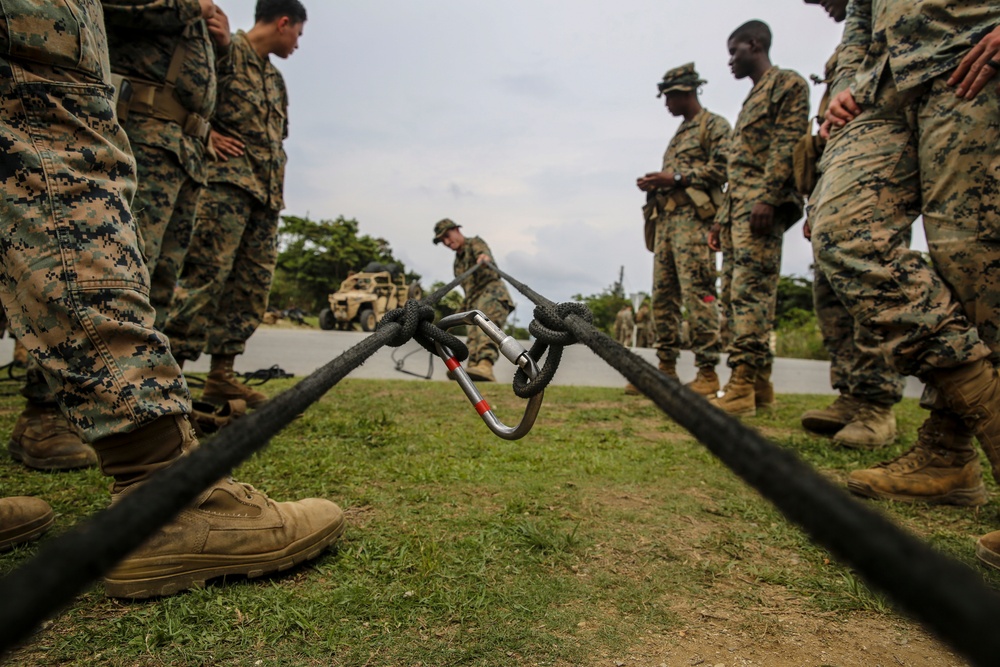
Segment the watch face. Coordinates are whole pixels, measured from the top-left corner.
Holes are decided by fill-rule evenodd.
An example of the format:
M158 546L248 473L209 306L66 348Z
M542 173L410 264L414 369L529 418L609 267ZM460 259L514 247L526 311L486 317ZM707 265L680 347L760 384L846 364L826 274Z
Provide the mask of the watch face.
M681 183L683 180L683 175L679 173L675 173L674 175L674 179L676 183Z

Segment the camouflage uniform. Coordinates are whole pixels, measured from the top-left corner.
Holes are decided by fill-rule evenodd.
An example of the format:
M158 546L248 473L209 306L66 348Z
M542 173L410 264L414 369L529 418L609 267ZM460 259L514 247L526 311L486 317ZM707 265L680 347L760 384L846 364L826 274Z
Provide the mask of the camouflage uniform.
M4 3L6 30L0 32L0 56L0 136L3 146L6 233L3 245L0 299L17 336L41 366L61 406L74 425L91 441L132 430L166 415L179 415L189 411L189 395L165 338L152 329L154 312L148 301L149 281L129 205L135 190L135 164L111 103L110 69L101 6L96 0L80 0L64 4L11 0Z
M989 3L965 3L957 9L941 0L927 0L917 7L900 0L854 1L849 12L833 93L850 86L862 113L832 136L820 163L824 175L817 188L812 241L818 262L852 315L875 333L900 373L922 376L939 368L953 367L1000 353L997 331L1000 316L1000 208L998 204L1000 157L996 149L1000 135L1000 102L995 83L988 84L973 101L958 98L945 81L966 51L1000 21L1000 6ZM918 215L922 215L933 265L905 245L905 233Z
M216 95L216 55L198 0L141 0L137 2L106 0L103 4L108 30L109 49L112 71L127 78L132 83L133 93L127 109L121 108L121 119L137 161L139 188L132 206L140 229L143 252L152 281L150 300L157 312L157 325L162 327L192 234L198 197L206 178L204 162L209 119L214 111ZM157 91L165 101L152 102Z
M819 165L824 174L817 186L812 241L817 259L839 297L861 325L870 328L897 371L922 378L928 386L922 404L932 409L913 448L896 460L850 474L847 487L859 496L978 506L986 502L978 454L971 444L975 434L992 464L994 477L1000 480L1000 380L993 366L1000 352L997 329L1000 318L1000 181L1000 153L1000 99L994 79L972 101L959 96L946 82L965 54L1000 23L1000 4L983 2L856 0L850 6L832 94L848 89L862 112L832 135ZM906 233L918 216L922 215L931 261L906 246ZM978 557L1000 567L1000 531L983 536L977 545Z
M485 265L463 281L462 286L465 295L463 310L480 310L502 329L505 325L508 314L514 309L514 303L505 285L496 270ZM478 257L483 254L493 258L492 252L484 240L478 237L466 237L464 246L456 252L453 268L456 277L475 266ZM469 366L481 360L486 360L495 363L499 355L497 345L477 327L468 327Z
M239 139L245 144L244 155L208 164L208 186L200 201L194 234L182 272L170 317L164 329L178 358L195 360L203 350L214 355L242 355L246 341L263 320L277 257L277 234L279 214L284 205L283 186L286 156L282 143L287 136L288 93L282 76L268 58L261 58L250 44L243 30L233 35L228 62L220 63L219 97L212 127L222 134Z
M722 225L721 241L724 258L731 263L730 294L731 319L729 323L732 339L728 349L728 365L733 368L743 364L758 370L770 365L773 359L770 341L774 317L784 231L802 216L802 199L795 191L792 181L792 151L799 138L809 129L809 87L798 73L771 66L755 85L745 101L732 134L725 148L729 187L715 221ZM769 234L761 236L751 233L749 221L752 208L758 202L775 206L774 223Z
M814 269L814 282L813 286L814 306L824 345L830 356L831 363L830 370L831 386L840 393L883 406L892 406L902 400L906 379L890 366L879 346L879 342L867 328L858 325L844 304L836 294L821 266L817 263ZM826 63L825 78L828 87L820 104L818 114L819 122L823 123L830 96L829 85L833 82L841 46ZM909 246L910 232L906 230L904 245Z
M696 366L713 367L718 364L720 353L720 321L716 290L715 254L707 245L707 228L711 221L699 216L688 190L707 196L711 190L719 191L726 179L725 156L720 150L731 129L727 120L704 109L696 117L682 122L667 148L663 158L661 172L683 174L691 182L687 190L674 189L657 192L660 213L656 227L654 258L652 306L657 356L662 361L675 363L681 348L682 304L688 315L690 336Z
M615 339L622 345L626 347L632 347L632 342L633 332L635 324L631 309L632 308L626 307L620 310L616 317L614 328Z

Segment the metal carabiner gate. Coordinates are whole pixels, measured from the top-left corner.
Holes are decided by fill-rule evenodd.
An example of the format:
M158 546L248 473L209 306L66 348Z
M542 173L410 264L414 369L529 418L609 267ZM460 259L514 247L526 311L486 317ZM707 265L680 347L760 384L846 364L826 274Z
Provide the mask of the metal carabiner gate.
M506 426L498 419L469 376L448 347L436 342L437 352L444 362L451 375L455 379L490 430L499 437L508 440L516 440L527 434L533 425L541 406L544 390L529 399L521 420L515 427ZM442 319L436 324L439 328L446 329L464 324L478 327L497 344L501 354L524 371L531 381L538 376L539 370L536 363L520 343L504 332L480 310L453 314Z

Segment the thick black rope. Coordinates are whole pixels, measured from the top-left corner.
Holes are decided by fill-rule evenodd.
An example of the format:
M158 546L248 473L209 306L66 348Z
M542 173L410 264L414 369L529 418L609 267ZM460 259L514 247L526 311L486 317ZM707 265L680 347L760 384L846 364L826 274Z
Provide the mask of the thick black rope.
M66 605L89 584L101 576L192 501L205 489L262 448L289 423L385 345L401 345L403 332L419 332L432 341L437 335L423 318L427 304L436 302L477 269L477 265L421 302L409 302L400 323L395 321L382 325L372 334L254 412L233 422L212 439L209 445L199 447L158 473L119 502L78 524L62 535L43 543L36 556L0 580L0 655L28 636L34 628Z
M513 380L513 391L518 397L527 399L536 395L545 389L554 377L560 363L565 346L577 343L576 337L563 329L562 319L571 314L575 314L591 324L593 317L589 309L581 303L564 303L553 307L545 306L536 306L533 319L529 325L529 333L537 339L527 354L538 364L547 349L548 354L535 380L530 380L524 370L519 367L515 372Z
M980 667L997 666L1000 653L1000 596L984 584L980 575L962 563L944 555L848 495L795 456L709 404L707 400L657 370L573 312L563 317L564 331L576 337L655 402L658 407L702 442L715 456L777 507L786 518L800 526L812 539L861 574L867 582L890 597L903 610L917 619ZM500 270L501 275L536 304L552 308L552 302Z

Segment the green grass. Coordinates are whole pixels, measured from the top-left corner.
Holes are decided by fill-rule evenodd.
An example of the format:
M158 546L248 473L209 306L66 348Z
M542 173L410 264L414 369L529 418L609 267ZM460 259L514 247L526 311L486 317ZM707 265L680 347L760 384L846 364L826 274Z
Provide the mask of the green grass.
M712 607L744 610L751 626L759 612L791 600L810 613L836 612L831 623L879 615L896 616L890 604L807 539L644 398L624 397L619 389L554 387L548 390L536 427L524 440L508 442L492 437L454 384L349 380L340 384L237 471L237 477L282 500L313 496L333 498L347 511L349 526L338 548L283 576L223 583L161 600L135 603L107 600L98 583L9 658L10 664L195 665L567 665L604 664L597 657L627 652L639 636L679 630L688 600L711 600ZM0 486L6 494L33 494L47 499L58 512L55 535L107 503L107 482L96 470L53 474L33 473L5 458L0 464ZM885 459L887 453L844 451L797 428L801 411L826 404L827 398L781 396L778 410L746 422L790 448L840 484L849 470ZM995 528L996 500L982 510L873 504L942 550L972 565L974 537ZM515 422L524 406L506 385L482 389L502 420ZM908 399L898 409L901 439L887 455L895 455L911 444L922 412ZM22 403L12 391L0 397L0 431L11 428ZM0 572L7 573L36 552L32 545L0 556ZM261 388L273 394L293 385L293 380L269 382ZM1000 575L982 572L992 586L1000 585Z

